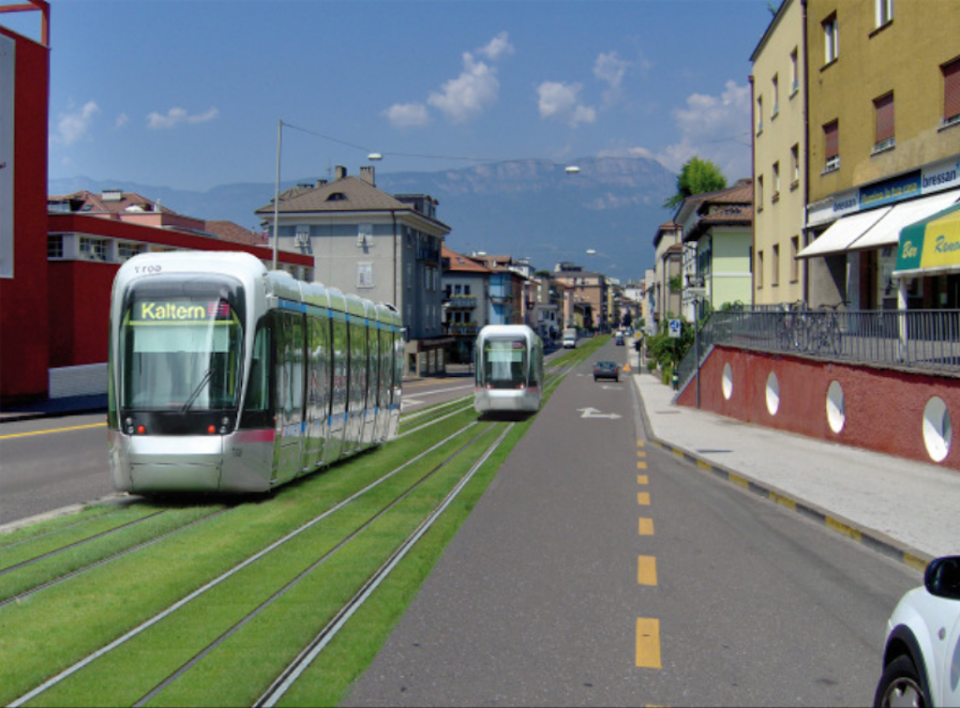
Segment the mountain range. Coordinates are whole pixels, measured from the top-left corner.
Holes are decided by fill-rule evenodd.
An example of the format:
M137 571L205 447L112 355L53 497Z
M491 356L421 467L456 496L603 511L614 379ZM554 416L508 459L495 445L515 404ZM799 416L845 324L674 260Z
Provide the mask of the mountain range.
M676 176L655 160L644 158L589 158L571 162L579 167L579 173L569 174L564 165L538 161L508 161L434 172L376 173L376 188L391 194L427 194L438 201L437 218L451 228L446 244L455 251L468 254L476 251L527 259L539 270L552 270L557 262L568 261L626 282L642 278L645 270L654 266L653 239L659 225L674 215L662 207L663 201L676 191ZM49 193L61 195L83 190L122 189L161 203L179 213L206 220L229 220L252 230L264 230L253 211L271 203L275 188L274 182L225 184L202 192L161 186L77 177L49 180ZM281 182L282 189L302 183L315 183L316 177Z

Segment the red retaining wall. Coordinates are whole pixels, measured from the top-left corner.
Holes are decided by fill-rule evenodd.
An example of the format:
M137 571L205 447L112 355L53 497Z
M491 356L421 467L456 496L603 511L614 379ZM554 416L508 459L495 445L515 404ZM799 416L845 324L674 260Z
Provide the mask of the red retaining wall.
M951 444L945 458L939 464L932 459L924 439L924 410L931 398L940 397L952 421L960 421L960 377L939 376L896 369L821 361L802 357L716 346L700 370L700 408L744 421L920 461L934 463L960 470L960 444ZM828 390L833 381L842 388L844 419L840 432L833 432L828 416ZM766 402L770 373L775 374L779 390L779 405L772 414ZM696 382L693 378L677 398L680 405L696 406ZM730 372L730 398L724 396L723 377L727 364Z

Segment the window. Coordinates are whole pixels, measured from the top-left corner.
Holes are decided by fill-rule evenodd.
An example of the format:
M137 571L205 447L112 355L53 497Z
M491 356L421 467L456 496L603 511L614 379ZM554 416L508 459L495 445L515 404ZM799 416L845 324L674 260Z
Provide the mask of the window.
M834 62L838 57L838 26L836 13L834 13L822 23L824 35L825 59L825 65Z
M756 101L756 110L757 122L756 133L758 136L762 133L763 127L763 100L761 95Z
M790 95L791 97L797 93L799 88L799 76L798 53L798 49L794 48L790 55L791 73L791 80Z
M878 28L892 21L893 17L893 0L875 0L876 22L876 27Z
M371 288L375 287L373 272L373 263L367 262L357 263L357 275L356 286L358 289Z
M772 197L772 203L779 201L780 189L780 172L779 161L773 164L772 169L773 192Z
M757 185L756 203L758 206L758 210L762 210L764 201L764 180L762 175L758 175L756 183Z
M790 242L790 247L791 267L790 278L791 282L798 282L800 277L800 262L797 257L799 250L799 236L792 236Z
M62 259L64 256L64 242L63 235L50 235L47 240L48 242L47 255L48 259Z
M960 57L946 64L941 66L944 83L944 103L943 126L953 125L960 122Z
M871 153L877 153L894 147L895 143L894 98L893 92L874 100L875 118L875 144Z
M120 261L125 261L137 254L145 252L146 248L145 244L137 244L129 242L117 242L117 256Z
M824 136L824 152L825 158L824 173L839 169L840 162L839 151L839 130L838 121L835 120L823 126Z
M771 286L776 288L779 284L779 263L780 249L779 245L774 245L772 249L771 268L772 266L771 277Z
M779 84L778 75L774 75L772 82L772 96L773 104L771 114L771 119L775 118L778 114L779 110Z
M763 268L764 256L763 251L757 251L757 260L755 277L756 287L759 289L763 288Z
M79 247L81 257L88 260L107 261L107 241L103 239L97 239L86 237L81 237Z
M799 145L797 144L791 147L791 183L790 187L791 191L798 188L800 179Z

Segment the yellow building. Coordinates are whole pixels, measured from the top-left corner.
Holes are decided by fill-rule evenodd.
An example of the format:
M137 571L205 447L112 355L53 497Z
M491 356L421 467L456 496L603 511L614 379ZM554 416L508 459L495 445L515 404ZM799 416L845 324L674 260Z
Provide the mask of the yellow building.
M811 305L848 301L850 309L897 308L897 284L894 278L900 229L956 203L960 195L960 6L955 1L909 2L889 0L806 0L808 131L808 193L806 223L809 243L799 256L808 260L808 299ZM960 307L960 274L942 272L912 279L906 286L910 308Z
M805 261L796 258L802 247L805 221L806 187L805 169L806 151L805 125L806 107L804 28L804 3L799 0L785 0L782 4L751 57L752 62L754 185L753 304L758 305L775 305L804 299Z

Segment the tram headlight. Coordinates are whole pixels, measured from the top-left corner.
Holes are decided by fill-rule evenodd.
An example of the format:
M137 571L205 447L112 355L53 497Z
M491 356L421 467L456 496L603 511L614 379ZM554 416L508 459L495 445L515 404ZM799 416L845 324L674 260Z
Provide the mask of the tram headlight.
M135 431L132 418L128 417L124 421L124 428L125 432L129 435L133 435Z
M229 432L230 418L226 416L224 416L221 421L220 433L225 434Z

